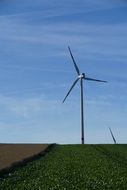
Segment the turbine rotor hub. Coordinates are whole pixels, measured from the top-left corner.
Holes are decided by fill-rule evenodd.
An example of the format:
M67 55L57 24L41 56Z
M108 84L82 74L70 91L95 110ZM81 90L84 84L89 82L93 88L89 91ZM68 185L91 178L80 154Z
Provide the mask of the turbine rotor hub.
M86 78L85 77L85 73L81 73L78 77L80 79Z

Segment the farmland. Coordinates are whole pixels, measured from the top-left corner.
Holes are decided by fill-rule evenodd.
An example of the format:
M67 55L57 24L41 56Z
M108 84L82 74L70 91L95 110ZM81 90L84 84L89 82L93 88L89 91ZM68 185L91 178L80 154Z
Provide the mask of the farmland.
M0 144L0 170L11 166L13 164L23 160L38 154L44 150L48 147L48 144Z
M127 145L57 145L44 157L38 159L37 161L29 162L26 166L19 168L13 172L8 174L0 179L0 190L52 190L88 190L92 189L99 190L111 190L109 189L118 190L127 190Z

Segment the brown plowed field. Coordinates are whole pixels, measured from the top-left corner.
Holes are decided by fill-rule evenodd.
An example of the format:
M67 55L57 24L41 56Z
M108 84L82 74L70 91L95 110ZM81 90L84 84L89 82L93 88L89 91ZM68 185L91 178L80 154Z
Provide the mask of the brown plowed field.
M47 144L0 144L0 170L5 169L3 168L7 168L11 166L12 166L12 164L22 161L25 159L29 158L30 157L34 157L32 156L37 155L45 150L49 145Z

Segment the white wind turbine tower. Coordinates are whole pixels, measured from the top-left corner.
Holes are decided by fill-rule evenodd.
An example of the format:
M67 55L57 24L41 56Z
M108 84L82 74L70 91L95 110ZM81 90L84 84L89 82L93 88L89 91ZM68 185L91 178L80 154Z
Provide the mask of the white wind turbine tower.
M71 57L76 71L78 75L77 79L75 80L67 94L64 99L63 102L64 103L66 99L74 87L78 81L80 81L80 85L81 97L81 143L84 144L84 112L83 97L83 82L85 82L85 80L100 82L108 82L106 81L100 80L86 77L85 73L81 73L76 63L71 51L70 47L68 45L68 47L70 54Z

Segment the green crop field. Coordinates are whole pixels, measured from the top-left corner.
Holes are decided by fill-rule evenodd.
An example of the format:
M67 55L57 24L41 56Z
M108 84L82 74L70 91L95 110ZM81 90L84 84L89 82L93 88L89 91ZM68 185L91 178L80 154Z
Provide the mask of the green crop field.
M28 163L26 166L19 168L14 172L8 174L0 179L0 190L127 190L127 145L56 145L56 147L44 157L32 162Z

